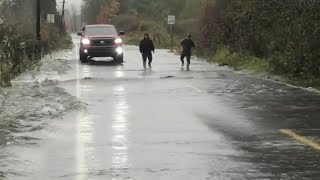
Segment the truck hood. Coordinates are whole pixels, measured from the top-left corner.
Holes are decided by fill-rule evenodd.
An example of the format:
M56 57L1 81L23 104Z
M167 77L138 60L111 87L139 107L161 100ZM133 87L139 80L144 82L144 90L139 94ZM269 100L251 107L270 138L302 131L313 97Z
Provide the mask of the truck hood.
M114 39L118 37L117 35L87 35L84 37L89 39L98 38L113 38Z

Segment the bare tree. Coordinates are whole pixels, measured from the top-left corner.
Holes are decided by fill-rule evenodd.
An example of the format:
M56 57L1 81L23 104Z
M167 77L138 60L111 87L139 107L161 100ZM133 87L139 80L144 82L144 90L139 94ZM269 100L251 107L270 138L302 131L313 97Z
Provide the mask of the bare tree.
M72 20L73 26L73 30L75 33L78 29L76 28L78 27L77 25L78 13L79 15L78 10L75 4L72 4L71 7L71 14L72 18L71 18Z

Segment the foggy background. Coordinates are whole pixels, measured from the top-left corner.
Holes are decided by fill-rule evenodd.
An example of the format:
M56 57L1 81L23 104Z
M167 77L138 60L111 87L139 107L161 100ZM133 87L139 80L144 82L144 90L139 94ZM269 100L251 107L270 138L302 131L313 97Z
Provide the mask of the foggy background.
M77 8L77 10L81 10L80 9L82 2L82 0L66 0L67 4L66 2L66 6L69 10L71 7L71 5L75 5ZM61 9L62 3L60 3L64 0L59 0L57 1L58 5L58 9Z

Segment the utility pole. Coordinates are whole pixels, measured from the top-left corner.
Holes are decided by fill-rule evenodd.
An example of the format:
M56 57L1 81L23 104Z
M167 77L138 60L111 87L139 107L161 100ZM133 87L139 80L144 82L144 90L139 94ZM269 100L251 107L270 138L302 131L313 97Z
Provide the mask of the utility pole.
M63 24L64 19L65 7L65 2L66 4L65 0L63 0L62 5L62 11L60 25L60 33L63 34L64 32L64 26L63 28L64 22Z
M40 4L41 6L40 0L37 0L36 3L36 39L35 58L36 60L40 60L41 58L41 8Z

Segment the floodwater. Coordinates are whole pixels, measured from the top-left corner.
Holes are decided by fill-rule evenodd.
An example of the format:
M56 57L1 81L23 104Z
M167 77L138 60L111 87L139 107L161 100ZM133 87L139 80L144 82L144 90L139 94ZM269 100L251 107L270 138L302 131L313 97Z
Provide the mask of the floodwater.
M320 179L320 152L281 133L281 129L288 129L319 144L320 126L320 96L316 93L262 79L233 72L199 60L193 60L190 72L180 69L179 56L170 53L166 50L156 50L152 69L143 70L140 55L136 46L125 46L125 64L117 65L104 61L98 61L82 64L77 60L78 39L74 37L75 49L53 54L45 59L40 70L25 73L14 81L13 87L0 91L0 179L50 179L83 180L93 179L128 180L159 179L164 180L249 179Z

